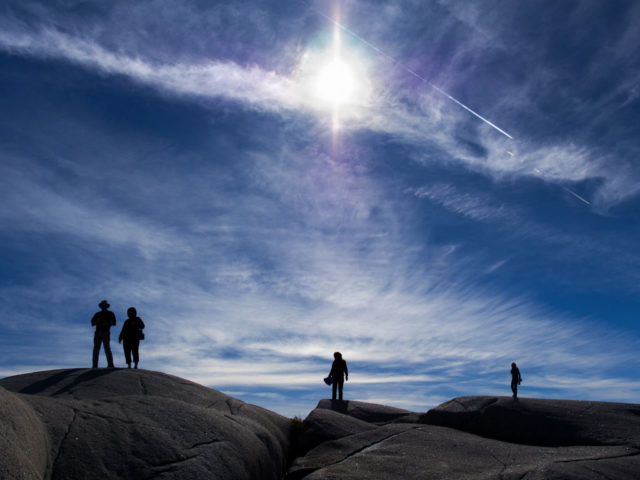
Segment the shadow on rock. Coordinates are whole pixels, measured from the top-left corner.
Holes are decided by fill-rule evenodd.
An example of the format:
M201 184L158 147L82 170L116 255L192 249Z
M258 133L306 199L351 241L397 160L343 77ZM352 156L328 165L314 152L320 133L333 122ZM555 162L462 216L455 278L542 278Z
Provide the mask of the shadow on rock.
M449 401L429 411L420 417L420 423L448 427L491 438L518 444L545 446L598 445L627 445L640 446L640 420L637 409L628 404L597 402L499 397L461 397Z

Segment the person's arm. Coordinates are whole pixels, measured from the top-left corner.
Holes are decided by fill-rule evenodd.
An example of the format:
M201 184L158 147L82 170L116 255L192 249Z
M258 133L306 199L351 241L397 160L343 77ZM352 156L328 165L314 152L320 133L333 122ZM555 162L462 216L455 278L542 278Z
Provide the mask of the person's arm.
M344 361L345 380L348 381L348 369L346 361Z
M138 317L139 323L140 327L139 325L140 330L143 330L145 327L145 325L141 318Z
M94 326L95 326L97 322L97 318L98 314L97 313L95 314L94 315L91 320L91 325Z
M116 324L116 318L114 313L112 311L111 314L111 326L115 326Z
M119 343L121 343L124 337L125 329L127 326L127 322L126 320L121 330L118 340Z

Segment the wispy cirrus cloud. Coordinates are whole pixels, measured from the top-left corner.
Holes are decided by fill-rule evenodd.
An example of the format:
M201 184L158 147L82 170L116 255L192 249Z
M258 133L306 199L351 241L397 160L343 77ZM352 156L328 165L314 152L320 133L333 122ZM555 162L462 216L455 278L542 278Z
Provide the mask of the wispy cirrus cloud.
M623 336L592 334L600 328L543 309L530 299L478 288L448 251L433 249L433 257L427 266L416 264L412 242L395 216L403 206L390 204L384 189L353 165L334 163L322 156L308 157L291 153L269 162L259 154L246 166L253 179L246 187L252 196L237 195L235 203L224 203L226 223L203 228L196 219L184 223L177 245L189 245L188 254L179 249L161 248L155 257L127 254L124 239L103 237L110 247L107 262L125 262L125 268L101 270L95 280L90 270L71 277L50 276L28 287L2 288L3 318L10 318L25 305L41 305L21 313L21 324L41 325L46 316L50 323L49 341L65 345L74 330L72 345L52 368L86 364L91 347L90 315L96 307L86 299L108 297L121 323L126 307L135 305L148 326L148 337L143 346L144 367L162 370L232 392L248 384L267 392L307 391L303 405L310 410L319 396L327 393L319 382L328 368L331 352L342 349L351 365L353 382L347 387L362 400L393 402L399 399L386 391L399 381L409 396L397 405L420 411L453 394L484 392L492 381L499 385L504 365L515 359L532 369L546 369L550 365L568 365L571 372L596 371L603 377L633 354ZM72 243L87 244L86 230L100 228L91 222L79 229L57 218L85 211L80 206L46 197L54 229L67 235ZM28 364L17 360L6 372L17 373L46 364L46 354L36 355L36 344L22 350L16 358L31 358ZM232 246L250 241L262 260L230 254ZM504 215L470 208L475 220L504 221ZM273 221L285 211L291 217L280 235ZM442 186L430 192L435 199L458 192ZM295 163L306 157L307 179L301 179ZM446 204L466 211L469 199L448 200ZM313 175L314 171L334 170L324 182ZM466 384L463 377L480 375L484 383ZM101 217L100 213L88 209L77 218ZM245 221L259 207L261 220ZM13 225L25 216L21 214L4 220ZM143 238L154 239L155 232L138 232ZM30 187L38 199L45 190ZM45 233L49 227L44 217L40 218ZM277 402L263 404L280 411ZM565 386L548 381L561 392ZM50 298L44 306L37 299ZM8 344L5 351L18 353Z
M469 6L463 22L450 18L453 2L376 6L373 18L369 2L351 3L345 19L359 34L515 134L515 142L495 135L441 95L404 76L392 62L345 40L368 74L367 101L353 107L333 140L326 108L319 107L308 90L311 73L305 66L320 58L326 26L316 12L301 6L291 21L253 4L215 5L205 11L188 2L155 2L157 15L148 15L149 4L103 6L104 15L54 14L45 6L25 5L31 13L1 18L0 49L22 80L33 73L23 65L45 67L55 88L36 82L23 103L8 104L18 122L2 121L0 133L10 140L2 149L0 208L4 276L0 276L0 324L4 374L88 364L92 345L89 321L98 301L107 296L121 324L127 306L135 306L149 327L142 353L143 367L166 371L241 395L284 413L305 413L328 391L322 382L334 350L342 350L351 367L350 397L423 410L455 395L508 392L508 363L520 363L529 389L537 395L627 400L636 382L619 373L621 365L634 364L635 333L613 321L544 295L565 281L563 293L574 294L583 280L582 265L600 289L616 268L623 270L626 290L636 257L631 243L610 233L622 223L573 224L573 218L593 217L587 207L552 191L571 187L603 210L637 193L636 173L590 142L561 125L572 118L550 115L535 94L554 87L554 69L527 76L527 59L508 69L503 61L513 53L504 29L490 29L481 7ZM15 341L24 325L46 338L49 348L38 340ZM86 91L65 81L92 84Z
M637 195L638 189L633 170L616 161L617 168L610 168L613 159L609 153L585 142L581 138L539 142L524 131L513 141L489 134L469 133L460 136L459 131L474 124L464 111L451 104L428 86L412 91L397 83L385 86L374 79L372 95L365 104L354 106L345 115L344 128L367 129L396 136L417 146L437 148L445 158L457 161L471 169L493 176L534 176L553 183L579 182L595 179L602 180L588 196L598 211ZM139 46L135 55L121 52L100 43L98 38L71 35L52 26L38 30L11 28L0 34L0 46L15 53L65 60L110 75L122 75L167 94L206 99L222 98L239 102L255 109L284 114L301 111L315 115L326 113L312 93L309 77L300 76L297 66L304 56L302 51L288 51L287 70L265 70L256 64L244 65L231 60L192 59L188 62L181 62L178 54L175 61L155 60ZM524 95L528 85L518 85L518 91L504 95L510 103L495 110L518 108L522 110L535 108L534 92ZM454 81L443 74L441 80L446 89ZM457 48L456 55L466 60L465 48ZM381 57L376 60L389 67L387 58ZM470 42L466 48L479 48ZM481 29L476 18L474 28ZM455 60L448 71L455 69ZM383 69L381 64L373 73Z

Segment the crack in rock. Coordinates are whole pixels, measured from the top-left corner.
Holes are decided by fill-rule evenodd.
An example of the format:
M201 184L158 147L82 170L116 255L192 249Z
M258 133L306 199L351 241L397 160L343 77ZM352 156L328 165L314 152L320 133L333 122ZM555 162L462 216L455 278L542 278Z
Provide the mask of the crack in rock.
M132 425L136 427L147 427L152 429L157 428L158 424L156 423L150 423L142 422L138 420L131 420L107 415L85 410L79 410L73 409L76 413L88 416L95 417L105 420L109 422L119 422L126 425ZM184 433L193 433L193 429L170 428L172 429L168 429L173 432Z
M237 415L239 412L240 408L234 408L232 404L234 399L230 398L225 401L225 402L229 410L232 415Z
M468 409L466 405L456 399L452 399L451 402L460 405L463 409L465 411L469 410Z
M78 414L78 411L74 408L72 408L73 412L73 416L67 427L67 429L64 435L59 444L58 450L57 450L55 458L51 464L52 478L55 478L55 468L58 461L60 457L61 452L68 437Z
M374 447L386 441L399 436L407 433L420 427L415 427L411 427L408 429L401 432L391 434L379 440L377 440L354 451L349 454L342 459L333 463L324 466L321 468L331 467L329 466L337 465L344 462L350 458L364 451Z
M614 455L602 457L575 459L557 460L537 467L524 473L518 480L525 480L529 475L539 470L553 464L574 463L597 461L614 459L632 457L640 455L640 452L637 451L629 454ZM602 472L589 467L585 465L583 468L602 477L606 480L615 480Z
M534 470L531 470L526 472L517 480L526 480L526 477Z
M551 463L575 463L593 461L597 461L613 459L631 457L640 455L640 451L634 451L636 452L625 454L615 455L600 457L594 457L575 459L558 460Z
M294 472L288 473L285 478L288 480L300 480L313 473L344 462L350 458L370 448L372 448L390 439L407 433L411 430L420 429L420 426L417 425L406 430L388 435L385 437L365 445L358 449L350 453L341 459L331 463L318 467L312 467L300 468ZM358 434L353 434L342 438L350 437Z
M586 467L584 468L588 470L592 473L594 473L602 477L606 480L616 480L608 476L601 472L591 468Z
M489 453L498 463L502 465L502 469L501 470L498 474L498 479L502 480L505 472L508 467L508 465L504 462L499 459L496 455L490 452Z
M152 469L158 473L163 473L177 470L181 465L199 456L199 454L193 455L178 459L155 464L148 463L152 468Z
M223 414L223 417L243 427L245 427L247 426L240 421L236 419L233 415L229 414Z
M213 440L198 442L191 446L186 448L186 450L190 450L204 446L206 446L218 443L225 442L225 440L219 439L213 439Z
M138 382L139 384L143 395L148 395L148 393L142 377L141 375L138 375Z

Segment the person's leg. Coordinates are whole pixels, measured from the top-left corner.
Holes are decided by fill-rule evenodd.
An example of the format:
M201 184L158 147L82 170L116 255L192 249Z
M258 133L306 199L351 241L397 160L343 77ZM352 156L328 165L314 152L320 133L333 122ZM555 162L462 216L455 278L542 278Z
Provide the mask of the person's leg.
M94 335L94 346L93 351L92 368L97 368L98 366L99 354L100 346L102 341L101 337L97 331Z
M343 400L343 394L344 378L341 378L339 381L338 385L339 395L339 400Z
M129 368L131 367L131 346L129 341L128 340L124 340L123 342L123 346L125 357L126 362Z
M511 387L513 394L512 396L515 398L517 397L517 382L513 381L511 383Z
M105 332L103 338L104 348L107 360L108 366L109 368L113 368L114 366L112 353L110 347L110 332Z
M333 380L332 387L332 400L336 400L337 384L337 379L334 378Z
M131 347L133 355L134 368L137 368L139 361L139 340L136 340L132 341Z

